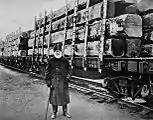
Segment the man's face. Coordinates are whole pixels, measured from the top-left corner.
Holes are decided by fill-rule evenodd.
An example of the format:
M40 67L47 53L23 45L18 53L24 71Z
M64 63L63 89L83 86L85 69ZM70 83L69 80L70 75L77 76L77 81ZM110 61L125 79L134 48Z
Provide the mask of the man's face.
M57 49L54 53L54 56L57 58L61 58L62 56L62 51L58 50Z

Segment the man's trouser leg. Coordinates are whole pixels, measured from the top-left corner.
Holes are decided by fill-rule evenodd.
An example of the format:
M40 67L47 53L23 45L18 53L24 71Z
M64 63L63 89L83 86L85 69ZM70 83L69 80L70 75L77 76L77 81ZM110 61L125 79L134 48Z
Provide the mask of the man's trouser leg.
M55 115L55 117L58 111L58 106L56 105L52 105L53 113Z
M66 114L67 112L67 104L63 105L63 114Z
M51 118L54 119L55 119L57 114L58 108L58 106L56 105L52 105L53 114Z
M64 105L63 106L63 115L69 118L70 118L72 117L68 114L67 109L67 104L66 104Z

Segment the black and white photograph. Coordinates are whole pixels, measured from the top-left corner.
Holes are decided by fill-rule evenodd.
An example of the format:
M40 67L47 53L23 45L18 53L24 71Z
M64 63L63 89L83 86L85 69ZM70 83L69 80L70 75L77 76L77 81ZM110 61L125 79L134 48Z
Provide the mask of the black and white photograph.
M153 0L0 0L0 120L85 120L153 120Z

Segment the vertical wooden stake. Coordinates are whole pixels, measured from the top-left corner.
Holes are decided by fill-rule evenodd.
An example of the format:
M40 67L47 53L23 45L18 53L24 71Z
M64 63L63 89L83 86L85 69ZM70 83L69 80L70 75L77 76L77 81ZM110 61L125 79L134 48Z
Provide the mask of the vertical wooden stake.
M49 59L50 51L50 45L52 41L52 20L53 14L53 10L51 8L50 15L50 25L49 34L48 47L48 57Z
M102 71L101 64L103 60L104 55L103 57L104 52L104 48L105 36L106 24L107 10L107 0L103 0L103 16L101 26L101 33L100 44L99 48L100 47L99 53L98 66L98 70L101 74Z
M83 62L83 68L85 72L87 69L87 57L86 59L87 54L87 50L88 38L89 24L89 2L90 4L89 0L87 0L86 7L86 19L85 30L85 34L84 45L84 49Z
M43 35L42 48L42 58L41 59L43 60L41 60L43 64L44 60L44 42L46 38L45 37L46 25L46 19L47 11L45 9L44 15L44 19L43 23L44 21L43 26Z
M71 51L71 62L70 60L71 69L73 69L73 65L74 55L74 50L76 35L76 20L77 14L78 4L78 0L75 0L74 14L73 17L73 30L72 43L71 48L72 46Z
M33 50L32 63L32 67L34 63L35 53L36 40L36 33L37 23L37 19L35 15L34 28L34 39Z
M38 28L39 26L38 31L38 51L37 60L39 60L39 53L40 55L39 51L40 53L39 49L40 45L39 46L40 42L40 38L41 28L41 12L39 15L39 23Z
M65 0L66 5L65 16L65 27L64 28L65 34L64 38L65 36L63 43L62 42L63 46L62 51L64 57L64 50L65 42L67 39L67 31L68 17L68 4L67 0Z

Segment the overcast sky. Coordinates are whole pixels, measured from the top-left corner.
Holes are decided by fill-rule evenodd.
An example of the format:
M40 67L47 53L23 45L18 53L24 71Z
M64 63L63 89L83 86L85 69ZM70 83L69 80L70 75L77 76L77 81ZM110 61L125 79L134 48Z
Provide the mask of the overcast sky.
M0 38L3 37L3 38L9 33L14 32L20 27L24 30L33 29L34 20L34 16L37 15L38 17L40 10L43 14L45 9L49 12L52 7L54 10L58 9L63 6L64 6L65 2L65 0L0 0Z
M24 32L24 30L34 29L33 28L34 20L34 16L39 14L40 10L41 11L43 12L45 9L49 12L52 7L54 10L58 9L63 6L64 6L65 2L65 0L0 0L0 38L3 37L4 39L5 35L6 35L12 32L15 32L20 26ZM68 2L71 0L67 0Z

